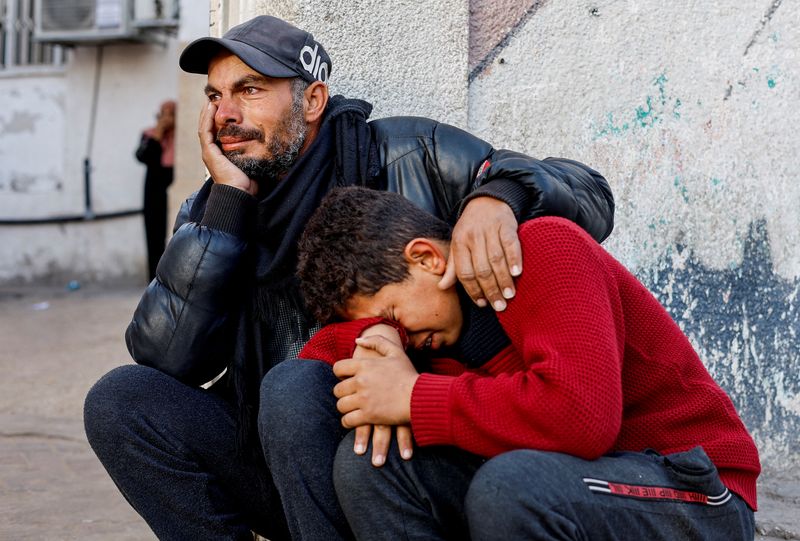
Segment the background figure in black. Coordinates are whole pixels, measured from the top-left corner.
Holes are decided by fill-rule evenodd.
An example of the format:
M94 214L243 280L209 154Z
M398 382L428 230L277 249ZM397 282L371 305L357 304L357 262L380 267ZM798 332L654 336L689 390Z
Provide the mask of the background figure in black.
M173 180L175 110L177 105L172 100L161 103L156 126L143 131L139 146L135 154L137 159L147 166L145 180L143 209L147 247L149 280L154 280L157 264L164 250L167 226L167 189Z

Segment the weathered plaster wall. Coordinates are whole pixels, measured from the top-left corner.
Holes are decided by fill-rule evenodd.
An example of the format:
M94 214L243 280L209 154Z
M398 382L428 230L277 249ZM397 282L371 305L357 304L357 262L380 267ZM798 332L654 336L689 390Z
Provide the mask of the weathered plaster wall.
M693 341L710 370L731 396L757 441L765 464L780 467L800 462L800 348L797 344L800 271L800 184L796 156L800 147L793 128L800 124L798 66L800 12L790 0L692 1L665 3L654 0L443 0L436 2L273 0L212 0L220 24L233 25L254 14L276 14L312 31L333 57L332 90L375 101L376 115L421 114L463 126L499 146L525 151L539 157L566 156L590 164L607 175L618 201L616 229L606 246L653 290Z
M0 101L6 105L0 112L0 185L0 196L5 210L14 213L7 217L28 215L40 211L42 204L57 208L70 204L65 200L53 200L52 194L64 190L65 180L62 169L65 148L54 138L41 137L43 133L64 133L65 90L62 77L43 77L30 78L27 88L21 88L9 79L0 79ZM29 107L32 101L39 103L36 109Z
M0 125L4 126L0 139L0 172L0 216L4 219L24 219L82 215L84 211L84 187L83 160L88 155L92 162L92 204L95 214L141 208L144 170L133 156L141 130L154 123L154 115L161 100L175 96L176 71L172 65L177 53L174 44L167 49L151 45L104 46L100 65L100 80L93 140L91 136L92 98L98 48L83 46L70 51L70 58L62 73L48 76L0 78L0 95L7 106L0 113ZM60 282L70 279L112 281L141 279L144 275L144 236L141 216L104 221L30 226L0 226L0 283L47 281Z
M324 2L293 0L255 0L243 3L253 7L254 13L275 15L311 31L332 57L333 66L330 83L332 93L365 99L374 105L373 117L403 114L435 117L444 121L463 126L467 123L467 107L468 7L466 2L438 1L434 2L366 0L354 2Z

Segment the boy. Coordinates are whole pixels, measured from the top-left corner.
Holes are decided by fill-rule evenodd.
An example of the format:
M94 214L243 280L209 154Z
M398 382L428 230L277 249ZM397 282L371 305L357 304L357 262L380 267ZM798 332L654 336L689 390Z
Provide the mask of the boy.
M341 380L334 388L344 427L410 424L418 449L411 461L398 460L394 453L380 470L350 451L352 436L341 444L334 468L337 496L358 539L442 538L452 535L459 520L467 526L472 539L752 539L757 477L760 471L757 450L726 394L713 381L687 339L660 304L626 269L572 222L551 217L532 220L519 228L525 271L516 281L516 294L504 312L492 314L461 301L457 288L439 289L437 284L446 267L449 227L399 196L358 188L339 190L329 195L309 223L300 245L300 276L308 305L323 322L335 316L350 322L326 326L307 345L300 357L327 361ZM431 356L430 372L419 374L402 347ZM400 330L394 337L383 325L383 336L358 337L378 322ZM352 358L355 345L381 355L371 359ZM474 363L488 350L495 352L487 363Z

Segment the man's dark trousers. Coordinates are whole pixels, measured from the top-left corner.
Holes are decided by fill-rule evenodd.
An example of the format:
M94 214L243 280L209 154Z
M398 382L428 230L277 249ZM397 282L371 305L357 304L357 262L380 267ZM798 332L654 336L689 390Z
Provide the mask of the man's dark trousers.
M332 462L339 442L344 435L331 390L336 379L329 367L309 373L301 368L322 363L311 361L286 361L288 370L273 368L262 383L259 431L271 467L283 473L279 495L264 459L243 459L235 448L236 434L234 407L218 393L185 385L155 369L131 364L114 369L97 382L87 396L83 413L89 443L125 497L162 540L252 540L251 529L274 541L292 538L330 540L352 537L332 489ZM280 500L287 503L288 517L293 517L288 527ZM290 369L292 365L302 369L298 372Z

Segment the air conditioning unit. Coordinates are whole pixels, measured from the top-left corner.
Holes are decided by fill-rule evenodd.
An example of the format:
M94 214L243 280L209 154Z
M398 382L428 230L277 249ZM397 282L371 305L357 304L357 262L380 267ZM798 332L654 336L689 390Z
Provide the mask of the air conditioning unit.
M171 7L177 5L177 1L151 0L158 8L160 18L156 20L146 7L147 3L142 0L34 0L34 38L39 41L61 43L84 43L133 40L145 40L150 30L177 27L177 10ZM170 6L170 14L163 16L163 4ZM139 12L147 19L137 20L135 12Z

